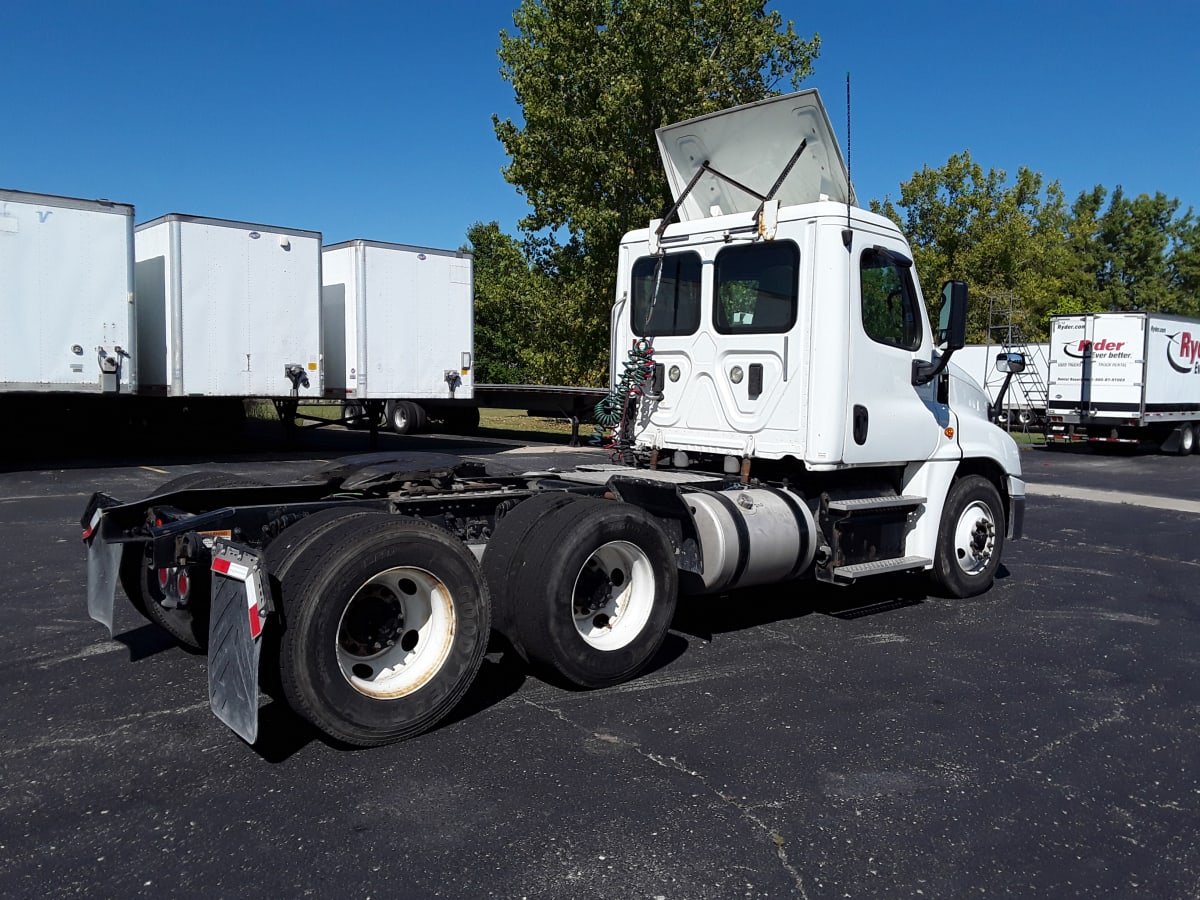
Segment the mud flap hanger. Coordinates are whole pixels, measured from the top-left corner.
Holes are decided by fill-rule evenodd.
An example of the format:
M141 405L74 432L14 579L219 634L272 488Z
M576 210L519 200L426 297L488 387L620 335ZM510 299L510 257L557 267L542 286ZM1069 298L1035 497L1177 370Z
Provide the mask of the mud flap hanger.
M779 204L775 197L807 146L807 137L800 143L768 192L764 195L712 167L707 159L703 161L689 182L663 217L650 223L651 232L649 240L651 255L662 254L662 238L667 227L691 192L705 174L711 174L759 200L760 204L755 214L759 235L769 241L774 238L777 225Z

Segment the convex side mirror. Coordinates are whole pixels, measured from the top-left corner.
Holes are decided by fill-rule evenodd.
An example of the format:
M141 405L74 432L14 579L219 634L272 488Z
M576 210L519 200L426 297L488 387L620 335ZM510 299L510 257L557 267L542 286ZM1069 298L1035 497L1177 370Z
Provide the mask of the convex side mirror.
M1024 354L1015 352L997 354L995 362L995 370L1003 373L1020 374L1026 369L1026 360Z

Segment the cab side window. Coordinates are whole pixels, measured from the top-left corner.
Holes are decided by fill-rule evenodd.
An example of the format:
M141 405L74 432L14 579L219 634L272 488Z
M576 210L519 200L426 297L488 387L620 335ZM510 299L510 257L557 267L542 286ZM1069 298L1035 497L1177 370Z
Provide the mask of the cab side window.
M915 286L911 274L911 261L878 247L864 250L860 260L861 309L863 326L868 337L880 343L908 350L916 350L920 345L922 337Z
M780 333L789 331L795 323L797 312L800 253L796 245L787 240L770 243L730 247L722 250L716 258L715 277L714 327L720 334Z
M631 329L639 337L690 335L697 331L700 320L701 275L701 259L697 253L675 253L660 257L642 257L635 262L632 271Z

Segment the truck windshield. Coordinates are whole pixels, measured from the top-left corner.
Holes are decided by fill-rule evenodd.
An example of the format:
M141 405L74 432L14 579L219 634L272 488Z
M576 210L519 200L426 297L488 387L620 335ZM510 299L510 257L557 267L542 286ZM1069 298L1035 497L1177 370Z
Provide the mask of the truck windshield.
M636 260L632 270L631 328L634 334L642 337L659 336L676 336L693 334L698 328L700 319L701 261L698 253L673 253L662 258L661 274L657 274L659 258L645 257Z

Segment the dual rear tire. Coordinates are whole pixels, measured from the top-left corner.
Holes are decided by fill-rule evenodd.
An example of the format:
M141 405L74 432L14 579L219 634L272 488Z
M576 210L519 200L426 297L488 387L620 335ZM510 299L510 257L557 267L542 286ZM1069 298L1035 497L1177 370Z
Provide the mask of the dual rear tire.
M385 513L334 511L315 515L292 527L304 530L290 537L288 529L276 541L288 541L267 552L268 566L281 614L281 631L277 634L280 687L289 705L322 732L349 745L372 746L414 736L436 725L466 693L482 662L490 627L490 606L485 582L469 549L447 531L417 520Z
M501 520L484 556L484 569L495 604L497 629L541 675L576 688L598 688L626 681L645 669L657 653L669 629L676 605L677 573L672 544L655 518L638 507L613 501L550 494L526 500Z

